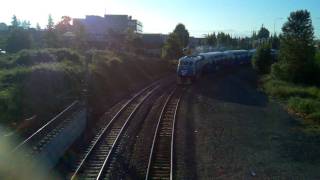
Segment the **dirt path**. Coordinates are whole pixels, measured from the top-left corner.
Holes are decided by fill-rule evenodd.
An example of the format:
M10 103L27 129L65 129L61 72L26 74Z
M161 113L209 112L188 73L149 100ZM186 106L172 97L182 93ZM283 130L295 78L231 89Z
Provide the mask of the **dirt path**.
M304 161L298 161L290 154L291 150L286 144L294 135L295 120L286 113L281 106L274 102L269 100L265 95L257 90L257 78L254 72L249 68L241 68L230 70L207 76L189 88L181 105L178 122L177 151L177 179L276 179L320 179L320 163L312 163Z

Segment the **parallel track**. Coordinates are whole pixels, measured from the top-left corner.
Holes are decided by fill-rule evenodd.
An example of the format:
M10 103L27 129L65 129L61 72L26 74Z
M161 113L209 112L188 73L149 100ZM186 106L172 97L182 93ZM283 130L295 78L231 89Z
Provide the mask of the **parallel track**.
M26 152L26 149L29 149L28 153L26 153L26 156L30 156L41 152L44 147L66 127L67 127L69 123L73 120L75 115L80 112L85 110L82 107L81 103L78 101L74 101L73 103L61 112L31 135L25 140L16 147L15 148L12 152L13 153L17 152L22 150L22 151Z
M132 118L134 114L143 102L159 87L156 83L146 88L141 91L132 98L125 104L104 128L102 132L97 137L91 148L87 152L85 156L73 174L71 179L100 179L104 178L106 174L110 173L112 156L115 151L121 137L127 126L127 125Z
M147 171L145 179L147 180L152 179L173 179L173 164L174 156L173 158L174 152L173 154L174 148L174 136L176 115L179 104L181 97L176 89L171 92L164 105L159 118L155 133L154 132L154 137L150 153Z

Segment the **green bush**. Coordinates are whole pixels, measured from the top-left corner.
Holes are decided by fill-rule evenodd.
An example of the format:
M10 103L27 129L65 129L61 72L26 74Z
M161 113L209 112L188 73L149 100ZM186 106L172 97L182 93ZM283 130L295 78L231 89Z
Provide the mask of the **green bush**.
M281 80L296 83L310 84L308 85L314 84L318 84L319 67L313 62L307 62L299 66L299 71L298 73L297 66L283 62L279 62L277 63L272 65L271 70L271 75L275 78Z
M312 99L308 99L297 97L291 97L288 101L288 107L297 112L303 113L307 115L309 115L315 113L319 113L320 111L320 102L316 100Z
M316 123L320 124L320 111L316 112L315 112L308 115L307 118L310 119L314 120Z
M302 86L297 85L283 81L271 79L268 79L264 80L264 88L267 93L274 97L280 98L283 99L287 99L291 97L295 97L312 98L319 99L320 101L320 89L316 87L312 87Z
M272 59L270 46L268 43L264 43L266 44L263 44L259 47L258 48L256 53L253 58L252 63L254 69L257 70L258 73L262 74L266 74L270 72L270 67L272 63Z
M30 116L30 113L40 114L47 111L52 112L56 108L62 105L58 103L66 101L62 97L78 97L82 87L81 85L83 77L84 67L82 61L82 57L74 51L67 49L43 49L39 50L23 50L16 54L11 54L0 56L0 122L9 123L13 121L19 121ZM46 98L46 102L42 100Z
M60 62L65 61L69 61L73 63L80 64L82 63L80 55L73 51L68 49L43 49L41 50L24 50L20 51L17 58L15 62L16 65L29 66L41 63Z
M22 102L21 104L22 98L22 90L20 85L16 85L9 88L0 91L0 123L7 123L11 121L11 120L15 120L15 121L21 117L22 113Z
M288 64L284 63L278 63L280 62L273 64L271 67L271 73L272 77L278 79L288 81L290 80L290 74L288 73L290 68Z

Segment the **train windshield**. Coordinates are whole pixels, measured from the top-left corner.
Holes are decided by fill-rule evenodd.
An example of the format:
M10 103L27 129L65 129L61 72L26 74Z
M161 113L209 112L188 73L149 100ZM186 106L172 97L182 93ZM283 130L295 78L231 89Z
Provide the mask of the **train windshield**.
M179 64L182 65L186 66L190 66L194 63L191 61L183 61Z

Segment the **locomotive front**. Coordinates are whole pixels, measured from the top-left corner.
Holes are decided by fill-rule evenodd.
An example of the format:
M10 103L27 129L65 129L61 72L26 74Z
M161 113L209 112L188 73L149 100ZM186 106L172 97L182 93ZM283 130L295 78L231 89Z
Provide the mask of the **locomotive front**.
M177 83L180 84L191 84L192 81L195 75L195 72L194 61L193 57L186 56L179 59L179 63L177 69Z

